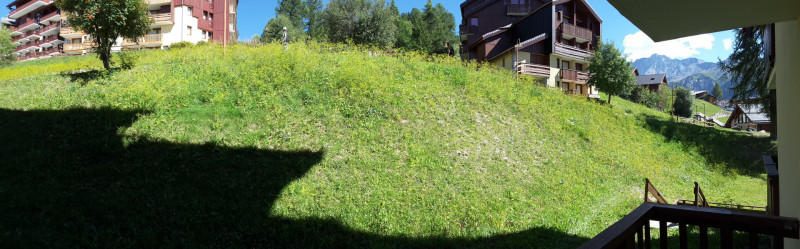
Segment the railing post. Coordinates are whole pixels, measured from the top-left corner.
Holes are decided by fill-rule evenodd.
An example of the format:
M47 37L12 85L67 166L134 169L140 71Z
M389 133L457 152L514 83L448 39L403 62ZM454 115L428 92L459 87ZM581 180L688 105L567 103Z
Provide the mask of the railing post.
M700 248L703 249L708 249L708 230L707 226L705 226L701 225L700 227L699 225L700 239Z
M645 242L645 247L643 247L649 249L651 248L650 239L651 238L650 233L650 224L649 219L645 224L644 230L645 234L645 239L644 244Z
M667 225L666 221L662 220L660 220L659 222L660 238L659 236L660 244L660 248L664 249L668 248L668 242Z
M688 236L687 229L687 225L684 223L680 223L679 226L680 247L682 249L687 249L688 247L688 242L687 238Z
M733 248L733 243L732 230L730 226L730 224L723 224L721 228L720 229L721 247L724 248Z

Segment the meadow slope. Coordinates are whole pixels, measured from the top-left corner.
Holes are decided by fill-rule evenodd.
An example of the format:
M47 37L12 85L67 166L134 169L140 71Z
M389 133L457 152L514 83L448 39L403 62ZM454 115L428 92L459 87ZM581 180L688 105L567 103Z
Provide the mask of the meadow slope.
M669 116L614 97L612 107L544 88L528 78L516 82L512 73L451 58L416 55L376 56L354 47L324 44L294 45L288 52L278 45L229 47L224 58L221 47L210 45L174 50L135 52L140 61L135 68L106 75L94 70L102 67L94 55L18 63L0 71L0 141L0 175L0 247L293 247L492 247L575 248L641 204L645 177L650 178L667 199L692 198L693 182L698 181L711 201L765 206L765 181L759 155L775 150L772 142L740 133L669 122Z

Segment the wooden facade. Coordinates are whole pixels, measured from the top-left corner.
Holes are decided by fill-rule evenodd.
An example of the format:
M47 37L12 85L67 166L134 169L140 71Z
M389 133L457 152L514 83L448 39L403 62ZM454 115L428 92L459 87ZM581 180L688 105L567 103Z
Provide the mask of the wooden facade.
M460 53L463 59L486 61L490 63L536 77L545 78L548 86L561 88L584 95L594 94L595 90L585 85L588 81L588 63L587 59L597 45L601 32L602 21L584 0L552 1L518 0L467 0L461 6L463 23L459 26L462 42L462 49ZM549 67L551 72L544 72L543 67ZM523 16L520 12L526 12Z

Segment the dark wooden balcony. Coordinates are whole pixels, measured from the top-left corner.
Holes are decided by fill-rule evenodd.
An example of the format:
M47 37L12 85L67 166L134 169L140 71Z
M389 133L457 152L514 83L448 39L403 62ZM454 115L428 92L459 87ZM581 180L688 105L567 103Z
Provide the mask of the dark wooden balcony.
M578 43L591 42L594 36L592 31L586 28L581 27L568 23L562 22L559 26L558 30L563 38L568 40L575 39Z
M561 77L560 77L562 81L575 82L579 83L584 84L588 81L589 75L588 77L588 73L575 70L571 69L561 69Z
M591 56L592 52L588 50L578 47L568 45L556 42L554 45L554 53L561 55L570 57L581 60L585 60Z
M750 248L758 248L758 235L775 236L781 238L800 238L800 221L796 218L739 213L723 209L672 205L648 202L641 205L632 212L584 244L579 248L651 248L650 225L651 220L659 222L659 248L668 248L667 222L678 224L680 248L688 248L688 237L687 226L697 226L699 231L699 248L708 248L709 237L708 228L719 228L721 248L733 248L733 232L737 231L749 233L749 242Z
M518 65L517 69L517 73L531 76L536 77L549 77L550 75L550 67L546 65L533 64L527 63L522 63Z
M475 34L475 33L477 26L469 25L460 25L459 27L459 31L462 36L465 35L471 35Z
M507 11L507 15L512 16L523 16L528 14L531 10L531 4L513 4L507 3L506 5Z

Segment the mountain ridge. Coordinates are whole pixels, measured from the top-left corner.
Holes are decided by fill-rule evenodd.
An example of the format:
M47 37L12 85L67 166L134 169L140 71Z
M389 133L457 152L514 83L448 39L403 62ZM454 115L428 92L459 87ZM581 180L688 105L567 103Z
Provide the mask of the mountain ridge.
M664 55L654 54L652 56L635 60L632 65L638 69L640 74L666 74L670 87L679 86L696 91L713 91L715 81L721 84L723 91L723 99L729 98L732 94L731 86L732 82L724 77L717 63L709 62L696 58L674 59Z

